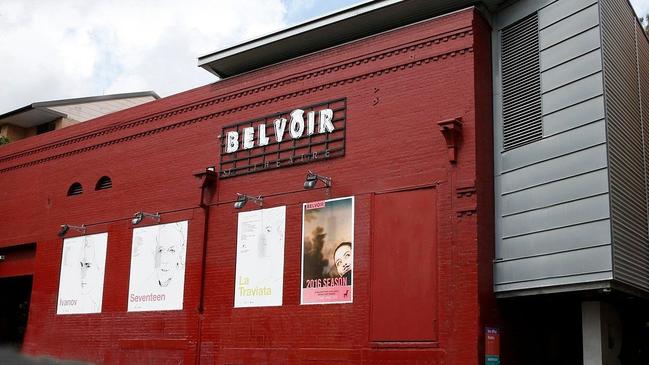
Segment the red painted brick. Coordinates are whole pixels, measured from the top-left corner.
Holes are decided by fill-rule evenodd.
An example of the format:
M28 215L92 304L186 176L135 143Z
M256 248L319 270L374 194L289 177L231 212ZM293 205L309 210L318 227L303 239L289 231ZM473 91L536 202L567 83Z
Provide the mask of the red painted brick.
M491 288L491 260L493 256L493 220L490 29L476 10L466 10L293 60L50 133L0 147L0 247L36 242L33 292L24 351L104 363L197 362L219 364L481 364L483 327L499 324ZM436 183L438 202L438 250L438 314L439 342L430 348L379 347L369 342L371 224L370 207L372 193ZM345 158L221 180L210 202L208 222L199 206L200 192L192 172L218 164L218 136L225 125L340 97L347 97L347 141ZM333 197L356 195L354 304L299 306L301 250L301 203L324 198L322 190L300 191L307 167L334 178ZM266 207L287 205L287 219L283 307L233 310L237 215L231 204L237 192L275 196L265 199ZM184 311L126 313L132 229L128 220L135 211L163 212L163 222L190 220ZM60 224L89 225L88 233L109 232L103 312L99 314L56 316L56 305L62 241L56 235ZM464 130L455 165L448 161L446 143L436 122L461 116ZM103 175L112 177L113 189L94 192L95 182ZM84 194L67 198L66 191L74 181L84 186ZM207 228L205 276L201 274L204 224ZM204 279L204 313L199 313L200 287ZM474 187L474 193L459 197L457 188Z

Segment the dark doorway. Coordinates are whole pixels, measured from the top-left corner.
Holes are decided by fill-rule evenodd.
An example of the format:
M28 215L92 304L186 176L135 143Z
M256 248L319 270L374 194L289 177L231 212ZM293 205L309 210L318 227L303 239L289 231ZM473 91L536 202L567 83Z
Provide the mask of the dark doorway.
M558 294L554 295L523 297L504 299L500 302L502 310L504 323L501 334L501 360L503 364L548 365L582 365L582 353L581 300L577 297L566 296Z
M22 346L27 325L30 299L32 287L32 276L18 276L20 277L0 278L0 293L2 293L2 300L0 300L0 347L12 347L19 350Z

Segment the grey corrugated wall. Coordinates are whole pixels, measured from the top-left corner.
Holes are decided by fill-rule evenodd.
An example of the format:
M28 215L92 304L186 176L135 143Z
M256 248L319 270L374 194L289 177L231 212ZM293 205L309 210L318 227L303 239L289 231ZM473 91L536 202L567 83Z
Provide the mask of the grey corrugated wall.
M647 42L643 34L637 34L635 14L626 0L600 0L601 12L605 90L610 170L610 178L614 271L614 279L645 290L649 290L649 252L647 224L646 156L643 129L638 68L639 63L644 65L649 59L638 59L637 44L641 45L642 53L646 53Z

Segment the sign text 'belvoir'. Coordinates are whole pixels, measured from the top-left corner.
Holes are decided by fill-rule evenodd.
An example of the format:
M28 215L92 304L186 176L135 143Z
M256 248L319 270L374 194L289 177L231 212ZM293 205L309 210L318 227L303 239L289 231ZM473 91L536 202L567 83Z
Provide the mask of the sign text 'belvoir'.
M345 149L346 99L339 99L319 104L296 108L286 112L282 112L224 127L221 134L220 178L237 176L326 159L343 156Z

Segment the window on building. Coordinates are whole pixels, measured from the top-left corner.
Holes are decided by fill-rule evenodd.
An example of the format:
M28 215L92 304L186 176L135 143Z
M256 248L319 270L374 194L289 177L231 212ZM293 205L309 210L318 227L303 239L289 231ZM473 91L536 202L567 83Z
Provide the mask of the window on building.
M36 135L41 134L49 132L55 130L56 125L55 122L49 122L47 123L46 123L36 126Z

